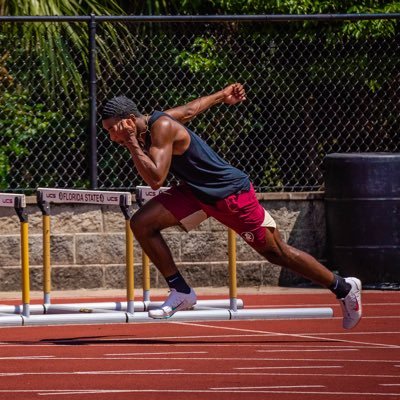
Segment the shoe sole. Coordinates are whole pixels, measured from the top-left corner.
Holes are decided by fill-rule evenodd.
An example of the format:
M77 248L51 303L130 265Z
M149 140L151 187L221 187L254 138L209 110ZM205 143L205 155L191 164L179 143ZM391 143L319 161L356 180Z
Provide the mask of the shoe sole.
M360 317L356 323L352 326L347 328L343 326L344 329L349 330L354 328L358 325L362 318L362 305L361 298L362 288L362 284L360 280L356 278L348 278L353 282L357 289L359 293L359 301L357 300L359 308L360 314L361 314Z
M171 314L160 316L154 316L150 314L150 312L148 313L149 317L153 318L154 319L167 319L172 317L176 312L183 311L191 310L196 303L195 301L195 303L188 307L183 308L178 310L176 308L174 311L173 309Z

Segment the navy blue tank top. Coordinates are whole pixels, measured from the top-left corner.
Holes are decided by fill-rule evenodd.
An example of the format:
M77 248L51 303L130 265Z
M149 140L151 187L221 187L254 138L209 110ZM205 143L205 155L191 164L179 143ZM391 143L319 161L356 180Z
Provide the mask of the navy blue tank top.
M173 155L170 170L177 178L185 182L191 189L194 195L201 201L205 203L211 204L232 194L242 191L248 191L250 188L250 182L248 176L243 172L232 166L215 153L200 137L183 125L181 124L186 130L190 136L190 145L182 155ZM151 116L149 120L149 128L162 116L166 116L178 122L174 118L167 114L156 110Z

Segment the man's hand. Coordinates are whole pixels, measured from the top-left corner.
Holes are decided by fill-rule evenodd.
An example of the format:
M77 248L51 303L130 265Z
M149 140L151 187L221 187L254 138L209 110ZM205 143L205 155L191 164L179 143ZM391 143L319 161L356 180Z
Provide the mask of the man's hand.
M246 100L245 90L242 84L238 83L235 83L228 86L224 89L223 90L223 96L224 94L223 102L226 104L233 105L245 100Z
M119 121L115 129L111 132L110 131L110 136L111 140L121 145L126 146L136 140L137 140L136 136L137 132L136 126L135 126L134 122L129 119L123 119Z

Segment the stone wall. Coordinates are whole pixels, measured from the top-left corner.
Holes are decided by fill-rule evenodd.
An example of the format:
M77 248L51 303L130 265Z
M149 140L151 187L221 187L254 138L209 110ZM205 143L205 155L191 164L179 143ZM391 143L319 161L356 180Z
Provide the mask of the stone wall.
M84 288L125 288L125 221L118 207L103 207L87 205L59 205L51 204L51 243L52 289L62 290ZM227 265L228 254L227 245L227 229L212 218L201 224L199 228L187 234L178 229L172 228L164 231L164 236L172 251L174 257L183 274L193 286L228 286ZM275 219L285 241L297 248L307 251L323 262L325 258L325 224L323 192L311 193L284 193L258 194L258 198ZM305 282L302 278L267 262L238 237L237 248L238 286L291 285ZM20 252L19 221L13 209L0 208L0 291L20 290ZM36 205L34 197L28 197L29 230L31 290L42 290L42 216ZM141 249L135 240L135 287L141 287ZM165 282L152 265L151 281L152 287L165 287Z

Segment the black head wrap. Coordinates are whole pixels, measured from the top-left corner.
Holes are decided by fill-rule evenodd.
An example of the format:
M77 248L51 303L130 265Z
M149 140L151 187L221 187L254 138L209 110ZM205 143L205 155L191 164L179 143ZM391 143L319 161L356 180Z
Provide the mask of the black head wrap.
M103 120L111 118L126 118L132 114L136 116L140 116L140 114L135 103L131 100L125 96L117 96L108 101L105 105L102 111L102 118Z

